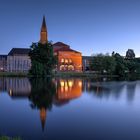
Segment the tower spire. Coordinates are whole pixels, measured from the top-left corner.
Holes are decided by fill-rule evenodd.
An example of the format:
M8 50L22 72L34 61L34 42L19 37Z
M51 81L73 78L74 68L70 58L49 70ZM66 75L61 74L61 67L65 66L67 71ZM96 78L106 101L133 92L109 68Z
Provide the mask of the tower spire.
M48 42L48 37L46 23L45 16L43 16L43 20L40 34L40 43L44 44Z

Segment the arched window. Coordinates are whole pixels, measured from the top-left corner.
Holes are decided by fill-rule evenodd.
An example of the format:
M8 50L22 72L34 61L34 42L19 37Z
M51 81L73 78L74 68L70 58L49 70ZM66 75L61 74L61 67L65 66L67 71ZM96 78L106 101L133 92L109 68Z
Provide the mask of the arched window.
M61 62L62 63L64 63L64 59L62 57Z
M68 64L68 59L65 59L65 63Z
M69 71L73 71L74 70L74 66L73 65L69 65L68 68Z
M69 59L69 63L72 63L72 61L73 60Z
M61 65L60 67L60 71L64 71L65 69L64 65Z

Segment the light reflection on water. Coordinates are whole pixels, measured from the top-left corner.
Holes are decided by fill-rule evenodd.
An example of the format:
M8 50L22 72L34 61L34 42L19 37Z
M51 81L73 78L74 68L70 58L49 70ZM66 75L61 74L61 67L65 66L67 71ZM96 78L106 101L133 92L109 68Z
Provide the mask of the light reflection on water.
M140 139L140 135L138 130L140 129L140 81L102 81L90 79L70 78L39 79L15 78L0 78L0 135L16 136L20 136L24 139L66 139L134 139Z

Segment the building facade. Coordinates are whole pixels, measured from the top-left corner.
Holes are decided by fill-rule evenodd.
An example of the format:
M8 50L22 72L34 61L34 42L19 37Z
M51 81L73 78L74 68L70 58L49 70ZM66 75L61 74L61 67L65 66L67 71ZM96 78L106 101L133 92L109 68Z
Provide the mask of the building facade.
M0 72L5 72L7 69L7 55L0 55Z
M30 49L22 48L13 48L9 53L7 57L7 71L10 72L28 72L30 70L31 66L31 60L28 54L29 54Z
M82 70L82 55L81 53L71 49L70 46L67 45L61 42L58 42L54 44L53 43L54 55L58 56L57 57L58 62L57 67L57 71L70 71L81 72Z
M90 71L90 64L92 60L93 62L93 56L82 56L82 59L83 71Z

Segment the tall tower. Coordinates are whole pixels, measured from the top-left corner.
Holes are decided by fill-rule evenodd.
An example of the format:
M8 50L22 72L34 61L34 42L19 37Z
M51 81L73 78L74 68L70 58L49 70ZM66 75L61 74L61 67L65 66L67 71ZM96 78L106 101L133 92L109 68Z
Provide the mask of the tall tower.
M43 16L43 20L40 34L40 43L44 44L48 42L48 36L46 24L45 16Z

